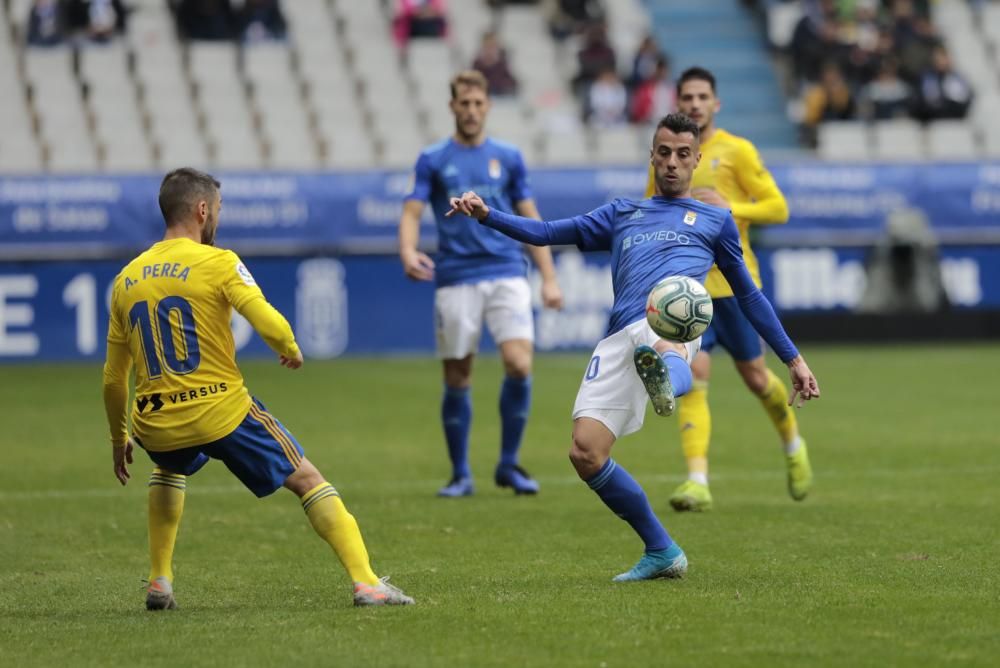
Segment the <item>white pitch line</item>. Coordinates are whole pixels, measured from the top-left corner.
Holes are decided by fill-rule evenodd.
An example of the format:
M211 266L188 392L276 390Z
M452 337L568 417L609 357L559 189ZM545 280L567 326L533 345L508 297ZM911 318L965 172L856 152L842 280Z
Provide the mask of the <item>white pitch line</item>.
M135 479L128 488L123 489L112 481L107 487L76 489L49 489L0 492L0 501L26 501L50 499L107 498L123 496L139 496L138 490L146 490L145 480ZM824 469L816 474L819 479L896 477L900 478L935 477L948 474L961 476L994 475L1000 472L1000 467L979 467L960 469L888 469L832 470ZM784 470L776 468L768 470L755 470L714 474L712 480L741 481L770 480L784 479ZM384 481L375 484L365 483L365 488L385 490L412 489L426 489L434 491L444 478L388 482ZM238 484L199 486L195 479L189 484L187 492L196 496L207 495L251 494L246 488ZM683 480L685 476L678 474L649 474L637 476L638 481L645 484L676 483ZM536 479L543 485L566 486L583 484L576 476L541 476Z

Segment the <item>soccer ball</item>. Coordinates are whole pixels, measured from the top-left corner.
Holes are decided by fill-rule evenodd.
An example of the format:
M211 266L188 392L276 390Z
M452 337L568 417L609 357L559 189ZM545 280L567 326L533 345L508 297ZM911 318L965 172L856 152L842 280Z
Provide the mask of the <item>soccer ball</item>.
M692 278L684 276L670 276L657 283L650 292L647 300L646 311L647 321L655 333L662 338L675 341L686 342L696 339L708 328L713 315L713 305L711 297L701 284Z

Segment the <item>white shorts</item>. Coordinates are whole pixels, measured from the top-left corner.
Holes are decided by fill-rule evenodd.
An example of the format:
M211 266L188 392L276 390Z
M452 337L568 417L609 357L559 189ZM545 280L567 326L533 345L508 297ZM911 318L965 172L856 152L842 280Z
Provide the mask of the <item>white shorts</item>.
M515 339L534 340L533 316L529 283L525 277L511 277L438 288L435 293L435 321L438 358L443 359L460 359L477 352L484 320L496 344Z
M588 365L577 395L572 418L589 417L604 424L618 438L639 430L643 424L648 398L647 392L635 369L633 356L635 348L640 345L653 345L659 338L649 326L646 320L642 318L598 343ZM701 345L701 337L686 344L688 365L692 362Z

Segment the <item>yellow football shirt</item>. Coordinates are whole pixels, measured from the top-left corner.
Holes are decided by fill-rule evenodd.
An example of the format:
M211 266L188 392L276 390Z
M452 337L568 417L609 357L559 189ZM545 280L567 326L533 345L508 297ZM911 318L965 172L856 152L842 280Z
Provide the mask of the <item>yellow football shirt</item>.
M759 263L749 243L749 228L751 224L781 224L788 221L788 208L786 200L751 142L717 128L710 138L701 144L702 158L692 177L692 191L701 188L714 189L728 201L739 232L745 263L756 285L761 286ZM734 293L719 270L714 264L705 280L705 287L713 297L731 297ZM646 197L654 195L654 172L650 165Z
M230 434L246 416L252 403L235 359L235 347L230 325L233 307L248 317L257 330L272 330L265 340L283 354L298 354L289 323L267 303L257 283L235 253L183 238L160 241L130 262L116 278L113 286L108 341L108 361L105 367L105 392L114 443L124 442L124 417L108 398L108 386L120 391L129 361L135 366L135 400L132 406L132 430L147 450L165 451L209 443Z

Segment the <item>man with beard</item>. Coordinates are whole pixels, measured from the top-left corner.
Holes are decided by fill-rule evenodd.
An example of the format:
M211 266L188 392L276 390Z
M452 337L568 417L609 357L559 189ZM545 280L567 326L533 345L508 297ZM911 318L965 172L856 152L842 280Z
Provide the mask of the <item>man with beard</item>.
M713 502L708 483L708 455L711 427L708 399L708 384L711 367L710 353L718 344L728 352L748 389L758 398L780 438L786 466L788 492L795 501L802 501L808 493L813 478L805 441L800 435L795 414L788 406L788 394L784 385L767 366L759 334L743 313L725 276L718 267L712 267L703 283L713 299L714 317L702 340L702 349L692 362L693 384L677 411L680 438L689 473L688 478L671 494L670 503L676 511L708 511ZM692 196L700 201L731 211L739 233L744 263L756 286L762 286L758 262L750 244L750 225L782 224L788 221L789 211L785 198L750 141L716 126L715 117L721 107L714 76L705 68L693 67L682 73L677 85L677 109L699 125L703 158L692 176ZM655 193L655 175L651 167L646 193L649 197Z
M238 479L258 497L267 496L283 486L295 493L316 533L330 544L354 583L354 605L413 604L413 600L373 573L356 520L346 509L338 493L308 459L292 434L247 390L237 365L230 323L233 307L246 318L289 370L302 367L303 358L287 320L267 302L256 281L234 252L213 247L221 206L220 183L209 175L187 167L168 173L160 186L159 203L166 225L165 237L125 266L113 283L103 394L112 440L114 473L123 486L128 482L134 444L144 449L155 465L148 485L148 513L151 567L146 602L149 611L177 608L173 592L172 554L184 504L186 481L212 458L221 460ZM131 412L132 434L128 433L129 375L135 369L135 402Z
M530 406L534 327L524 247L494 230L466 225L446 217L450 199L468 190L479 191L492 207L539 220L521 153L515 146L487 136L484 123L490 107L487 81L480 71L464 71L452 78L450 108L455 120L454 136L425 148L416 162L412 191L406 196L399 227L399 254L406 275L413 280L435 282L435 323L438 355L443 364L444 386L440 415L452 469L450 481L438 491L438 496L454 498L473 495L474 487L468 456L472 409L470 393L473 360L478 348L484 319L500 352L505 372L499 403L501 427L499 460L493 475L498 486L512 488L515 494L537 494L540 485L520 466L519 453ZM561 308L562 298L548 248L527 247L542 277L542 303L549 308ZM435 261L418 250L420 221L426 201L430 201L437 223L439 250Z

